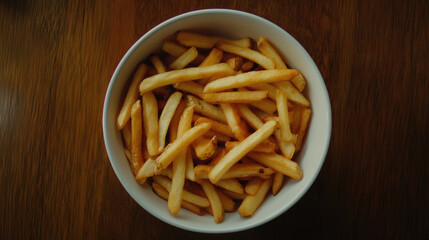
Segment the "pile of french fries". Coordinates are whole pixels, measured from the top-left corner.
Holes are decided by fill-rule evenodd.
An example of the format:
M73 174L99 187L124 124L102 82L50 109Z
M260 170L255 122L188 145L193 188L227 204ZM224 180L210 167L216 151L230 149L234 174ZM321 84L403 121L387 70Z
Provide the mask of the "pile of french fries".
M223 222L225 212L235 212L237 203L239 214L244 217L252 216L259 207L270 190L275 196L282 187L285 175L299 181L303 176L298 164L293 161L293 155L301 149L311 112L310 103L302 93L307 81L299 71L288 68L274 47L263 37L259 38L254 49L251 38L233 39L205 35L182 30L176 34L176 41L164 41L161 53L154 54L138 66L127 92L124 102L117 119L117 127L122 132L125 148L125 154L139 183L144 184L148 179L155 193L168 201L168 209L175 216L182 207L202 216L204 211L214 216L215 223Z

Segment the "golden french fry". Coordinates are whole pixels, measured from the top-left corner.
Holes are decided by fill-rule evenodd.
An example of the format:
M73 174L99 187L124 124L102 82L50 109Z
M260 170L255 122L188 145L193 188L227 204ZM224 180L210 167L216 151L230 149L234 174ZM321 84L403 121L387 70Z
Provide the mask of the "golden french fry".
M274 153L265 153L253 152L249 152L247 155L248 157L257 162L274 170L297 180L299 180L302 178L302 174L301 170L299 166L296 162L290 160L281 155Z
M182 94L183 93L178 92L174 92L169 98L163 110L159 119L159 134L158 141L159 143L158 152L162 152L164 148L167 132L169 128L170 123L177 108L181 100Z
M246 196L238 209L239 214L243 217L249 217L253 215L259 207L264 199L272 184L272 178L270 178L263 181L258 191L255 195L246 195Z
M221 109L222 109L227 122L231 129L234 134L234 137L239 140L242 140L246 138L249 134L248 129L243 127L244 126L238 112L238 110L235 104L227 103L222 103L221 105L220 103Z
M144 128L146 135L147 140L146 141L146 145L150 156L155 156L158 152L158 111L157 100L152 92L146 92L142 97L143 120Z
M235 71L237 71L241 69L243 62L243 58L239 57L233 57L235 58L231 58L226 61L227 64Z
M275 172L271 168L267 168L258 164L234 164L219 180L228 179L238 178L257 177L266 179ZM216 166L204 165L197 165L194 169L196 179L208 179L210 173ZM216 185L219 181L215 183Z
M198 180L196 181L200 184L209 200L211 208L213 213L214 219L216 223L220 223L223 221L224 217L224 210L222 206L222 203L216 190L212 183L207 180Z
M310 106L310 105L309 101L305 98L303 94L296 89L290 82L291 81L286 81L282 82L278 82L273 84L278 88L283 92L284 92L288 100L292 101L296 103L306 107Z
M148 68L146 64L141 64L137 69L130 86L128 90L122 107L119 113L117 120L117 126L119 130L120 130L125 127L126 123L127 123L131 116L131 109L133 105L139 97L138 92L138 87L140 83L143 79L146 73Z
M200 97L205 101L209 103L215 103L213 104L224 103L251 103L259 101L266 98L268 94L268 91L240 91L238 92L227 92L207 93L201 94Z
M242 200L246 197L246 193L244 192L240 194L241 193L237 193L229 191L224 189L220 189L220 191L221 191L227 195L231 198L235 200Z
M283 183L284 175L278 172L277 171L274 175L273 179L272 190L273 195L276 195L279 191Z
M304 77L300 72L299 74L292 79L290 80L293 84L301 93L303 89L304 89L306 85L306 81Z
M272 85L268 83L261 83L259 84L249 85L248 88L255 90L263 90L268 91L268 96L271 100L276 101L276 92L277 88Z
M246 47L242 47L222 41L219 41L216 45L217 48L226 52L232 53L252 61L255 62L261 66L266 69L274 69L275 65L273 61L260 53L256 51Z
M229 126L211 119L209 118L203 117L196 114L194 114L193 119L195 125L198 125L205 122L210 122L212 125L212 130L223 134L229 137L234 137L234 135L230 127Z
M263 122L261 120L255 113L250 110L248 106L244 104L238 104L237 106L241 117L254 129L256 130L263 126Z
M175 141L177 137L177 133L179 122L184 110L187 106L184 100L181 100L178 106L175 111L169 126L169 141L170 143Z
M257 102L252 103L248 104L263 111L271 115L277 110L277 107L275 102L269 99L264 99L258 102Z
M231 39L214 36L211 36L195 33L184 31L180 31L177 35L177 41L183 45L190 47L194 47L206 49L210 49L214 47L216 43L220 41L224 41L234 45L245 47L247 48L251 46L251 41L249 38L235 39Z
M302 113L300 126L299 130L298 135L296 146L296 151L300 151L302 147L302 143L306 130L311 113L311 110L307 108L305 109L304 109Z
M249 60L247 61L245 61L242 65L241 71L246 72L251 71L254 66L254 62Z
M192 181L195 181L194 164L190 147L189 146L187 150L186 161L186 171L185 175L186 179L188 179Z
M215 183L221 179L224 174L237 162L248 153L256 146L269 137L273 132L277 125L277 122L273 121L269 121L245 139L237 146L230 150L212 169L209 174L209 178L212 183Z
M277 105L277 109L279 117L279 122L282 140L286 142L291 141L292 139L292 134L290 129L289 120L289 116L287 104L287 98L285 94L280 90L277 90L277 102L276 100Z
M173 57L173 59L171 61L172 63L174 61L176 57L178 57L187 51L188 49L175 42L170 41L166 41L163 43L162 50L165 52L171 55L168 55ZM202 55L200 54L198 54L197 58L191 64L198 65L206 58ZM165 62L171 62L169 61L167 61Z
M194 47L191 48L186 51L186 52L181 55L169 65L169 68L172 69L179 70L177 69L182 69L192 62L194 60L195 60L198 55L198 52L196 48Z
M272 116L272 114L270 114L260 109L253 106L250 106L249 108L258 118L262 120L267 117Z
M283 155L284 156L289 159L293 159L292 158L295 152L295 146L293 142L284 142L281 137L281 133L279 129L277 129L274 131L274 135L280 150Z
M143 164L144 160L143 159L142 147L141 149L142 143L143 134L142 125L142 112L140 100L137 100L133 106L132 105L131 116L131 163L132 169L134 174L136 174Z
M203 136L210 139L214 137L216 137L217 141L219 142L223 142L230 141L231 139L230 137L218 132L212 130L208 130L207 132L203 134Z
M153 182L152 185L152 187L155 193L160 197L166 200L168 199L169 193L167 190L160 185L155 182ZM202 216L202 213L200 209L197 205L191 203L183 200L181 204L182 207L200 216Z
M167 70L164 64L159 57L160 56L154 55L150 57L150 60L158 73L163 73L167 71Z
M193 146L197 157L201 160L206 160L210 158L216 151L217 147L217 140L215 135L213 138L209 139L210 138L201 137L197 138L193 143L192 141L192 146Z
M237 179L231 178L229 179L222 179L218 181L215 185L221 188L228 190L232 192L239 193L243 193L243 188L239 181Z
M261 37L260 37L257 42L257 46L260 52L267 57L273 60L277 69L287 69L286 65L285 64L282 59L274 48L265 38Z
M236 208L235 205L235 203L232 198L227 195L218 189L216 187L216 191L222 204L222 208L223 208L225 212L234 212Z
M208 117L221 122L226 123L226 119L224 114L222 110L215 106L211 104L205 102L192 95L187 95L186 97L187 105L190 106L195 106L194 111Z
M257 152L261 152L268 153L274 152L275 148L275 144L269 141L265 141L263 142L262 142L253 148L251 151ZM240 144L240 142L236 141L227 141L225 144L225 149L230 150Z
M156 173L156 165L157 165L155 160L151 158L148 158L144 163L142 167L141 167L136 175L136 180L141 180L152 176Z
M274 83L282 81L289 82L287 81L298 75L298 71L291 69L285 70L273 69L271 70L265 70L248 72L239 74L232 76L227 76L216 80L207 84L204 89L204 93L217 92L235 88L244 87L251 85L263 83Z
M126 149L131 150L131 124L129 121L121 131L122 136L125 144Z
M183 192L182 199L186 201L194 204L200 207L206 207L210 206L208 199L192 193L186 190L183 190ZM169 192L171 192L171 182L167 177L159 175L156 175L152 177L153 180L164 188Z
M182 150L190 144L196 139L201 136L211 128L211 124L207 123L204 123L197 126L195 126L189 130L185 132L182 136L178 137L175 141L171 143L165 148L163 153L156 158L157 166L157 170L160 170L166 168L178 155Z
M219 63L221 62L223 55L223 51L220 50L216 48L213 48L209 54L199 66L199 67L208 66Z
M246 194L251 195L255 195L258 191L261 186L261 185L263 181L261 178L253 178L252 180L248 181L245 187L245 190Z
M173 162L173 174L172 179L171 190L168 199L168 207L170 211L173 215L177 215L180 209L182 198L183 188L185 180L186 164L187 151L185 150L188 148L184 148L182 151ZM180 119L178 129L178 133L177 133L180 138L183 134L191 128L193 111L193 107L187 107L184 111Z
M164 86L181 82L193 80L215 76L228 76L234 74L234 71L225 63L220 63L214 65L203 67L192 67L184 69L174 70L167 72L158 74L144 79L140 84L139 89L141 95L156 88Z
M203 92L203 86L193 81L189 81L185 82L182 82L174 84L174 88L190 93L196 95L202 94Z

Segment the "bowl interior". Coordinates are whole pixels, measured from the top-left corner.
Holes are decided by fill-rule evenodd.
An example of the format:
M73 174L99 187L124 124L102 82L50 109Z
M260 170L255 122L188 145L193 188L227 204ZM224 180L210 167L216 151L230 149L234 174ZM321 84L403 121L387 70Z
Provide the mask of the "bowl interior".
M147 211L158 218L177 227L193 231L212 233L221 233L237 231L248 229L264 223L283 213L302 197L311 185L319 172L325 158L329 143L331 128L331 113L329 97L324 82L318 69L309 55L297 41L282 29L269 21L251 14L232 10L218 9L210 9L191 12L183 14L162 23L147 33L133 45L121 61L112 78L106 95L103 116L103 131L107 152L113 168L120 181L131 196ZM262 36L270 40L276 47L290 66L301 71L307 80L306 94L311 102L312 114L307 135L301 152L295 158L303 172L303 177L299 182L292 179L286 180L284 188L274 197L270 194L255 214L249 218L241 218L238 213L226 213L224 223L216 224L211 215L198 216L182 208L178 216L172 216L167 208L167 202L155 195L148 184L141 186L135 181L130 165L123 152L123 146L120 132L116 128L116 117L120 108L124 89L138 64L152 53L160 50L163 40L169 37L181 29L204 29L214 34L237 38L249 37L255 40Z

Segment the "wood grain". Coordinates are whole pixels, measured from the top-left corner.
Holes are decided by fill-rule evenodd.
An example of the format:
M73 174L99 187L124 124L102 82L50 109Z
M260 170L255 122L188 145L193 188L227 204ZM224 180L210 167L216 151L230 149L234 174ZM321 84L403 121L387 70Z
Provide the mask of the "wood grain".
M429 46L429 5L427 1L218 1L188 1L182 4L171 1L9 1L1 0L0 6L0 152L0 239L20 238L163 239L179 238L236 239L264 239L269 232L273 239L284 239L286 232L288 237L382 238L423 238L429 236L428 181L429 131ZM144 33L166 19L191 10L214 7L238 9L259 15L279 25L297 39L311 55L322 73L331 98L333 117L333 127L330 149L321 173L309 192L289 211L265 225L239 233L219 235L206 235L189 232L170 226L147 213L128 195L115 176L106 154L102 137L101 118L104 95L114 69L129 47Z

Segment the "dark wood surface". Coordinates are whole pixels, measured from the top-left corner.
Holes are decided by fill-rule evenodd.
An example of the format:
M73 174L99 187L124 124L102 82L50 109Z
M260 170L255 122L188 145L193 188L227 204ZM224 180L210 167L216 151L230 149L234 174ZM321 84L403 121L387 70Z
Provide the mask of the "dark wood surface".
M275 239L322 237L345 238L427 238L429 234L428 184L429 138L429 9L428 1L187 1L181 3L170 1L10 1L0 0L0 239L27 238L56 239L62 238L137 239L267 239L267 235ZM259 15L279 25L297 39L311 55L322 73L331 98L333 123L331 143L327 158L319 176L310 190L294 207L273 221L251 230L232 234L211 235L188 232L168 225L147 213L127 193L115 176L104 148L101 123L104 95L114 69L128 48L144 33L166 19L191 10L215 7L238 9Z

